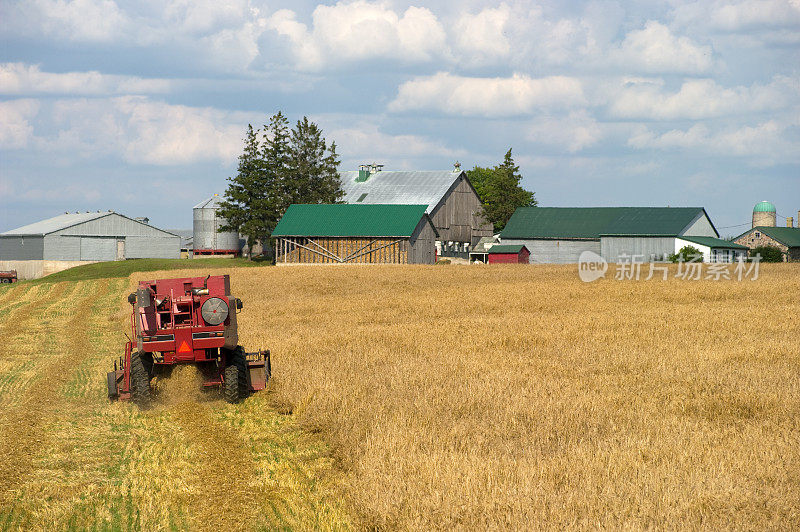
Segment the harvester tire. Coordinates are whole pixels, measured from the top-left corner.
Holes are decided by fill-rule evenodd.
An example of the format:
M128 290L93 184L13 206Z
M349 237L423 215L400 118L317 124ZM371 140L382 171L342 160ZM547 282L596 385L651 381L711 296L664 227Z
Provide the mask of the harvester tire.
M131 399L141 408L146 408L150 403L151 399L150 378L149 373L144 363L140 352L136 351L131 354L130 377L130 381Z
M236 403L248 396L249 386L247 380L247 364L243 348L239 346L234 350L229 352L229 356L224 374L224 392L225 400L230 403Z

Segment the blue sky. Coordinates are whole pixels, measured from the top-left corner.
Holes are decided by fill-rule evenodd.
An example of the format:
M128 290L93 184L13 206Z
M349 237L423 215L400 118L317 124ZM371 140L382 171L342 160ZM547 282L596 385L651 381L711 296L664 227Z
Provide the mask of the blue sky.
M66 211L110 209L132 216L150 216L151 223L168 228L191 228L191 206L222 189L234 171L247 123L259 126L280 109L293 121L308 114L339 147L344 171L364 162L378 162L390 169L448 169L457 159L465 167L495 165L512 146L525 181L543 206L704 206L724 237L745 231L753 204L765 198L776 204L779 215L798 217L800 193L800 0L761 0L684 2L445 2L355 1L327 2L171 0L127 2L111 0L4 0L0 7L0 232Z

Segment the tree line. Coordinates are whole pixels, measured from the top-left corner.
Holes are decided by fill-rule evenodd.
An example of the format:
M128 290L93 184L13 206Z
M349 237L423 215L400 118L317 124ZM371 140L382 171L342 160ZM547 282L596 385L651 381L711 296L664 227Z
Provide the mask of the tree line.
M328 143L318 125L303 116L290 130L288 119L279 111L261 128L255 129L249 124L245 136L243 153L239 156L236 176L228 177L228 185L217 212L227 223L219 231L238 231L246 240L250 251L256 243L262 243L265 249L272 232L289 205L300 203L336 203L341 201L343 194L339 172L340 161L335 142ZM521 187L522 176L509 148L501 164L491 167L476 167L465 172L481 200L483 207L482 215L493 224L495 231L501 231L517 207L537 205L534 193Z

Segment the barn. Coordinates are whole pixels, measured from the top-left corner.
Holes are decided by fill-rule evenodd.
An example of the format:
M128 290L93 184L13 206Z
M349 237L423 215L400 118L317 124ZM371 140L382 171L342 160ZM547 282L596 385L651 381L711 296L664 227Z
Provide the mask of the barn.
M468 258L470 251L482 238L493 235L493 226L481 216L482 205L476 192L463 171L458 167L452 171L384 171L380 165L362 165L358 171L347 171L340 173L344 196L343 201L350 204L393 204L426 205L426 212L430 217L438 234L436 248L440 256Z
M730 260L733 255L727 251L739 249L733 243L721 239L703 207L606 207L580 208L522 207L516 210L500 235L501 244L523 244L530 250L530 263L577 263L583 251L592 251L610 263L630 260L634 256L645 262L664 260L682 247L682 239L703 237L703 246L708 247L710 252L703 260L721 262Z
M273 231L272 237L276 239L276 264L303 263L333 264L354 263L433 264L436 259L435 242L439 236L427 212L427 205L343 204L297 204L290 206Z
M0 234L0 260L7 261L108 261L138 258L180 258L180 237L167 231L154 227L143 221L133 219L111 211L97 211L98 212L67 213L15 229Z
M491 246L488 251L488 264L508 263L519 264L525 264L529 263L530 254L526 246L522 244L499 244Z

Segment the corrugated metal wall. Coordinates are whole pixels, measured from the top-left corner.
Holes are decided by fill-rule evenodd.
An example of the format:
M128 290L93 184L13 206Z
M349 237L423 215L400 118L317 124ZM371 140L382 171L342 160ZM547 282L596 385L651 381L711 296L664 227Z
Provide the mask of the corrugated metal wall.
M171 237L167 235L163 237L144 237L128 236L125 240L125 258L180 258L180 237Z
M42 260L44 257L44 244L42 236L0 236L0 260Z
M44 237L44 260L76 260L107 261L119 258L180 258L180 237L151 226L134 221L114 213L109 215L52 233ZM121 240L125 244L118 244Z
M551 263L562 264L577 263L580 255L583 251L592 251L600 255L600 242L593 240L558 240L538 239L534 240L518 239L502 239L502 244L524 244L530 252L529 262L533 264L538 263Z
M492 225L481 218L478 214L482 208L480 200L475 192L462 175L454 187L450 189L441 202L431 213L433 223L439 233L439 240L443 242L453 241L458 242L467 242L474 247L483 236L491 236L493 232Z
M601 255L607 262L618 262L620 256L624 254L630 256L636 255L641 256L646 263L655 260L664 260L664 257L675 252L675 238L671 237L604 237L601 237Z
M433 264L436 259L435 246L436 234L432 226L427 217L423 217L410 239L408 262L414 264Z

